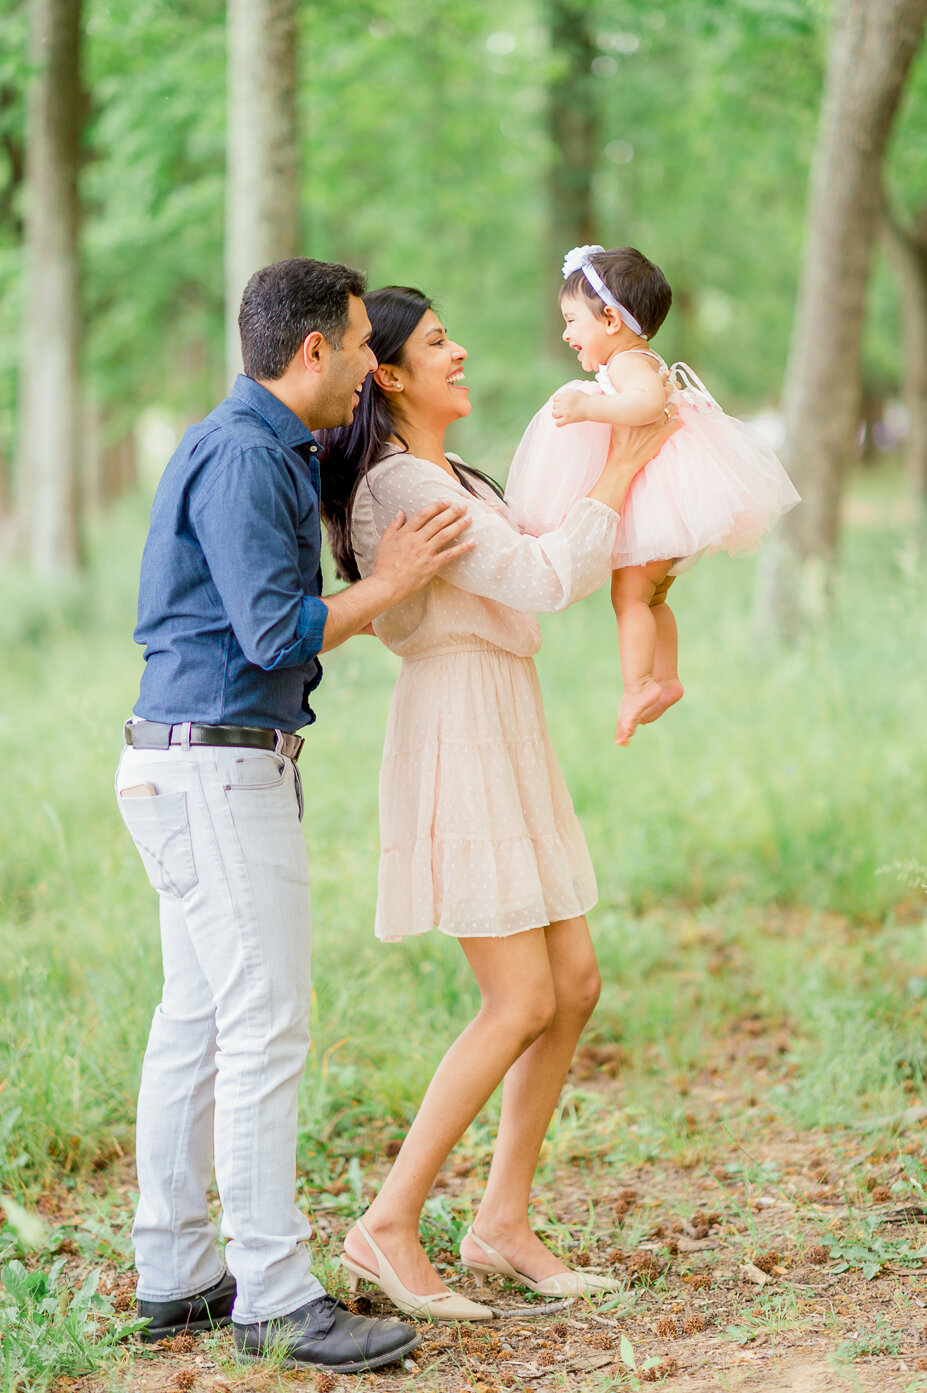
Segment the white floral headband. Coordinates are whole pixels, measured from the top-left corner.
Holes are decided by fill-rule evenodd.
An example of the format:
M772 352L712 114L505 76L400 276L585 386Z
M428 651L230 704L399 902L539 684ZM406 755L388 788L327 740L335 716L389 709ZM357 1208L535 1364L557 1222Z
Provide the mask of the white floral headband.
M564 258L562 274L565 281L574 271L581 271L589 284L604 303L614 309L633 332L645 339L648 337L644 332L639 322L626 307L619 303L591 263L592 256L605 250L603 246L595 244L582 246L571 249Z

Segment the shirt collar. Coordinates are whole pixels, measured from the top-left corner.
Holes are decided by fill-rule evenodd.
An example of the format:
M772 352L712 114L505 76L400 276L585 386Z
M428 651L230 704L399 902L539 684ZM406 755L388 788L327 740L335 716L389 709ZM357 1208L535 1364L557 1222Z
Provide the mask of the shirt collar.
M240 373L236 378L231 395L240 400L259 414L283 443L293 448L309 443L316 443L312 432L282 401L255 380Z

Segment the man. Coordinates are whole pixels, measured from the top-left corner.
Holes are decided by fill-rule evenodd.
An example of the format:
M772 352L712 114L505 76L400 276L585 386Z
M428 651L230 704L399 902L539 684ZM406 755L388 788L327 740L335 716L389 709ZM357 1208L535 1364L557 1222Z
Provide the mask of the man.
M312 430L350 423L364 380L374 368L361 274L342 266L295 258L258 271L245 289L239 318L244 369L229 397L202 422L189 428L158 486L142 562L136 639L145 645L146 664L117 779L119 807L159 896L165 984L146 1051L138 1107L137 1154L140 1198L133 1231L139 1277L138 1304L150 1339L232 1321L236 1347L245 1358L281 1348L291 1363L353 1373L400 1359L420 1342L411 1326L357 1317L325 1293L309 1267L309 1224L295 1203L297 1092L309 1047L310 904L296 730L314 720L308 698L322 676L318 655L368 626L383 611L426 585L443 565L466 550L464 509L441 504L395 520L382 541L374 574L345 591L321 599L318 447ZM223 1210L227 1271L219 1259L206 1201L214 1166Z

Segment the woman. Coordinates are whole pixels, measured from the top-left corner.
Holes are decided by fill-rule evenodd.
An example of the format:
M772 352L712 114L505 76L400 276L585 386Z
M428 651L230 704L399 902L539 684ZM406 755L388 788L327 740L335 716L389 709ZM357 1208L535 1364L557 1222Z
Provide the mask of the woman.
M443 1161L504 1078L500 1126L485 1193L461 1248L462 1263L482 1280L496 1272L544 1295L576 1295L613 1288L608 1279L570 1269L544 1246L528 1223L528 1199L539 1152L581 1032L596 1004L601 983L585 916L596 900L595 879L584 840L547 734L533 657L542 640L532 611L557 611L607 582L619 510L635 473L659 448L675 425L632 431L586 499L578 501L561 527L539 539L519 534L492 482L444 450L445 429L471 410L463 374L466 350L449 339L429 300L411 288L389 287L365 296L378 368L365 385L353 426L326 434L322 498L337 563L346 579L369 574L383 530L400 510L409 516L429 500L466 501L473 549L447 566L425 591L380 617L373 629L403 661L389 716L380 785L381 855L376 933L389 942L436 928L458 938L480 989L481 1009L442 1059L389 1175L367 1212L347 1233L341 1261L353 1279L377 1284L403 1312L440 1319L486 1319L493 1310L448 1291L418 1240L421 1209Z

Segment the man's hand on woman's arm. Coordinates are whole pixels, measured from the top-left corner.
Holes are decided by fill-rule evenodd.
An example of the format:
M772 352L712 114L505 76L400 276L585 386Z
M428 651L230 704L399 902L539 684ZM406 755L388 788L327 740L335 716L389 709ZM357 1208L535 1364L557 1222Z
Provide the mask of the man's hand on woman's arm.
M423 507L407 521L401 512L385 529L378 547L374 571L366 578L331 596L323 597L328 610L321 652L338 646L348 638L367 629L371 622L386 610L425 587L446 564L472 549L473 542L458 539L471 522L464 506L435 501Z

